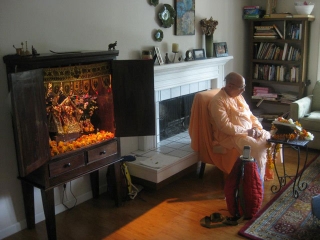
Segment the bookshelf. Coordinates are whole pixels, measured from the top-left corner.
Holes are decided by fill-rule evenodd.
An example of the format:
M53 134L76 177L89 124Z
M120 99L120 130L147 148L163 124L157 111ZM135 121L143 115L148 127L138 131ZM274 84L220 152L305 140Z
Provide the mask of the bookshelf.
M310 22L314 21L315 17L307 17L272 18L246 19L249 26L249 71L246 80L247 86L246 91L252 108L260 107L264 104L274 104L281 105L289 111L289 103L305 95L307 84L307 68ZM263 90L265 97L261 91L257 97L258 88ZM267 111L272 112L272 107L268 107ZM290 99L286 98L289 94Z

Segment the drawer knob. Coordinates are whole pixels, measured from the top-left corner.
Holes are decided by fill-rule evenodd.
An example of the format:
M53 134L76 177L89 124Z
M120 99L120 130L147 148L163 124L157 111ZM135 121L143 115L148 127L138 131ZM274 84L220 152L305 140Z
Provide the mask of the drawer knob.
M71 163L68 163L63 166L66 168L71 166Z
M102 151L101 150L100 155L106 154L106 153L105 149L104 151Z

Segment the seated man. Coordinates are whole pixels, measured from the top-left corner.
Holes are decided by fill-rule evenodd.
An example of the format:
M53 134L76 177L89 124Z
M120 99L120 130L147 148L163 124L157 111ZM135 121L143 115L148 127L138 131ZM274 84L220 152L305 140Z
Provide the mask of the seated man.
M251 156L255 158L258 164L261 174L263 180L264 178L267 156L267 151L268 146L266 140L270 138L270 133L263 129L262 125L249 109L249 107L241 93L245 90L245 79L239 73L231 72L225 77L226 84L211 100L208 107L210 115L210 120L214 133L215 140L219 141L219 144L227 149L236 148L241 154L245 145L251 146Z

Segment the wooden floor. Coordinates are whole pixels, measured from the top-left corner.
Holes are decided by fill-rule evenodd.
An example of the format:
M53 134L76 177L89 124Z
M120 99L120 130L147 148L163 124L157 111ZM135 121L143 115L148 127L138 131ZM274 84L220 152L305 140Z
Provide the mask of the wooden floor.
M194 239L246 239L238 235L238 231L242 228L245 222L242 223L237 226L227 226L219 228L209 229L200 226L200 219L214 212L218 212L226 216L230 216L227 210L224 198L222 175L216 168L211 165L207 165L203 179L199 179L196 172L190 174L156 191L149 191L145 189L140 192L136 199L125 202L124 206L119 208L114 207L114 203L106 194L102 194L99 199L92 199L73 208L57 215L56 218L58 239L62 240L117 239L121 240L134 239L142 240L157 239L161 240ZM36 228L32 230L26 229L6 238L6 240L14 240L21 239L25 240L42 239L46 239L46 230L44 221L36 224ZM297 152L291 149L285 150L286 168L289 173L295 171L297 156ZM275 196L270 190L271 185L276 184L276 180L265 182L264 205ZM309 150L309 154L308 161L312 160L320 152ZM301 157L305 158L305 151L301 151Z

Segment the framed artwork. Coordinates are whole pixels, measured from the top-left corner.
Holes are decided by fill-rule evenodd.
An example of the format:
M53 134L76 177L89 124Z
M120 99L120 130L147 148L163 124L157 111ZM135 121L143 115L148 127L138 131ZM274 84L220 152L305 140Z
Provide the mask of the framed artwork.
M165 63L164 62L161 55L159 48L160 47L155 47L154 50L155 54L159 64L161 65Z
M216 57L224 57L228 56L228 50L226 42L220 42L218 43L213 43L214 47L214 49Z
M175 31L175 35L195 35L195 0L175 0L176 18Z
M205 54L204 49L193 49L193 53L194 59L195 60L205 59Z

